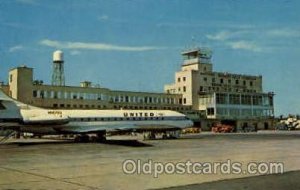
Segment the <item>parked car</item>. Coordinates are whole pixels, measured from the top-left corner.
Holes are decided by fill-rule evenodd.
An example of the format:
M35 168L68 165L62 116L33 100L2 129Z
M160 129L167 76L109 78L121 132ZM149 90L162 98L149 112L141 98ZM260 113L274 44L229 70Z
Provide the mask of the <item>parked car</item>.
M234 128L233 126L222 124L216 124L216 125L212 127L212 132L219 133L229 133L233 132Z

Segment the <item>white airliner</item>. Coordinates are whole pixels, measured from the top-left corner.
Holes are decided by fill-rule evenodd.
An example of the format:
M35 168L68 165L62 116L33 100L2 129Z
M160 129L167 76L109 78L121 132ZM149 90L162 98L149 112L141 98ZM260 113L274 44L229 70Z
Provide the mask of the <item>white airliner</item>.
M194 123L185 116L186 115L174 111L164 110L71 110L45 109L25 104L17 101L9 97L0 89L0 128L4 129L8 129L16 131L32 133L38 135L73 134L78 134L79 141L82 141L87 138L87 134L97 134L97 140L104 140L106 132L123 131L145 132L152 137L155 133L162 132L169 135L171 131L179 130L183 128L191 127Z

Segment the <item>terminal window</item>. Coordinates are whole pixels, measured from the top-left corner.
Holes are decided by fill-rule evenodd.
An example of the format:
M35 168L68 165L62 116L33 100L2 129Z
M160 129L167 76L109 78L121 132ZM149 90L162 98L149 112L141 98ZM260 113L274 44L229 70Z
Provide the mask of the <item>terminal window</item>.
M37 91L35 89L33 92L33 97L37 97Z
M207 108L207 115L214 115L214 108Z

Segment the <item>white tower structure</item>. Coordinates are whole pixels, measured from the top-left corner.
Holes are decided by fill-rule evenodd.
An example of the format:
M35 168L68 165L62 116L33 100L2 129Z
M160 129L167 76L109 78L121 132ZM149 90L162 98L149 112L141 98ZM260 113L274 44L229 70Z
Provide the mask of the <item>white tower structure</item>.
M64 63L63 52L59 50L58 50L53 53L53 66L52 81L52 85L57 86L65 86L64 68Z

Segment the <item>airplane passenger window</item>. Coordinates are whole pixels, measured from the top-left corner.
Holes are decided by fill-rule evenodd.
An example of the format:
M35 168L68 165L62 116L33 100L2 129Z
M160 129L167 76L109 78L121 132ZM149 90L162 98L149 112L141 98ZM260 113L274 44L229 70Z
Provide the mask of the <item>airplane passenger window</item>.
M0 103L0 110L5 110L6 108L2 103L1 101Z

